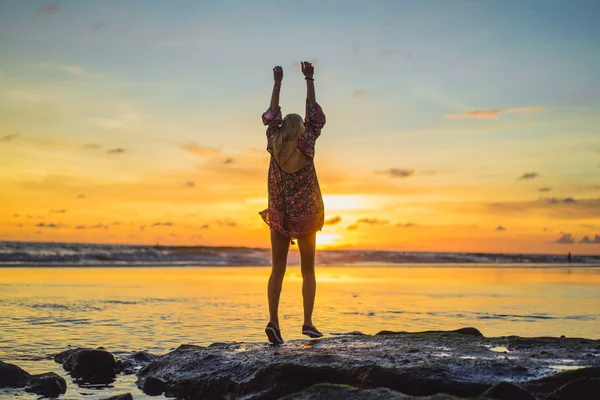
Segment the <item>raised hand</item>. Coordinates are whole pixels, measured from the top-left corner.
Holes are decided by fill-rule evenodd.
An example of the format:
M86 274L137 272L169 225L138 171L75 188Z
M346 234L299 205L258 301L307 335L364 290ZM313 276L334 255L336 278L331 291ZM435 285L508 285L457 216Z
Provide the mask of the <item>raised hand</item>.
M281 66L275 66L273 69L274 79L275 83L279 84L282 82L283 76L283 70Z
M314 68L310 62L306 61L302 62L301 63L301 68L303 75L304 73L305 78L313 78L314 70Z

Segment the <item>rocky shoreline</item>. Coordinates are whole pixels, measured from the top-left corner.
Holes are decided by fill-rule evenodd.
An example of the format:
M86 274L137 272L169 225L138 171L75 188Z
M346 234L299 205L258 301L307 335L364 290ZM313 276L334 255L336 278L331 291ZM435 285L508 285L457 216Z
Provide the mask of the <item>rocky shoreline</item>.
M278 346L261 343L215 343L209 346L183 345L162 356L141 352L130 353L117 357L104 349L71 349L56 355L54 360L62 365L75 385L109 385L122 375L137 375L137 387L147 394L186 399L352 399L543 399L552 400L600 398L600 340L558 337L529 338L517 336L486 338L475 328L465 328L455 331L439 331L414 333L382 331L373 336L355 332L314 340L297 340ZM62 377L53 373L30 375L17 366L0 362L0 389L6 387L18 388L47 397L58 397L65 392L67 383ZM128 392L117 398L128 399L133 397Z

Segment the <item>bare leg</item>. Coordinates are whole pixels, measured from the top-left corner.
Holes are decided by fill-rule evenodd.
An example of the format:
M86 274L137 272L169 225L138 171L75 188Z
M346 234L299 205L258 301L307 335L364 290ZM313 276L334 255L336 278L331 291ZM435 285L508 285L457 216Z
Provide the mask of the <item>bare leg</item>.
M312 234L298 238L298 242L301 258L301 269L303 280L302 290L304 311L304 324L312 326L312 316L316 292L315 265L316 232Z
M279 330L278 309L282 284L286 269L288 252L289 248L290 240L286 237L271 229L272 262L272 269L268 284L268 297L270 320Z

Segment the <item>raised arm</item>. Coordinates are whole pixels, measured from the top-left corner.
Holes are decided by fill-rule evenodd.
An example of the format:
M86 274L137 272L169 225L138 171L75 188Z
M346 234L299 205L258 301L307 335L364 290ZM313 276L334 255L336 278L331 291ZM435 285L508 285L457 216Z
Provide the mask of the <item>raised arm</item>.
M270 105L270 109L274 111L279 107L279 97L281 85L283 77L283 70L281 66L277 66L273 68L274 78L274 84L271 99Z
M301 63L302 74L304 74L307 86L307 100L312 106L316 101L313 74L314 76L314 68L310 62L305 61Z

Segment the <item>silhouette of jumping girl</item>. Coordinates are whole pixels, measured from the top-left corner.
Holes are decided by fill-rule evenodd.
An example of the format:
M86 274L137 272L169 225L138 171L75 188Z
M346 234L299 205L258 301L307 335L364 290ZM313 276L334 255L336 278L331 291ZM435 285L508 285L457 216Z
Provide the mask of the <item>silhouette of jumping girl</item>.
M304 315L302 333L313 338L323 336L312 323L312 318L316 289L315 271L314 267L315 257L316 232L322 229L324 222L324 205L313 161L316 141L326 121L326 117L316 100L313 75L314 69L310 62L301 62L301 69L306 81L307 91L305 120L299 114L287 114L283 120L279 100L279 95L284 72L281 66L273 67L274 83L269 109L262 116L263 124L268 126L266 131L267 141L267 150L271 155L268 176L268 208L260 212L263 219L270 227L272 252L272 269L268 284L268 298L270 319L265 331L270 342L274 344L284 344L279 327L278 310L282 284L286 269L289 246L296 238L300 252L303 283L302 288Z

